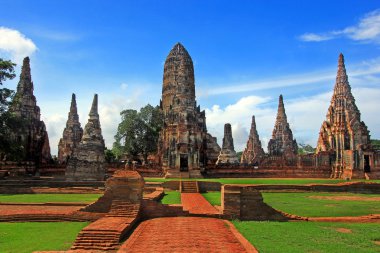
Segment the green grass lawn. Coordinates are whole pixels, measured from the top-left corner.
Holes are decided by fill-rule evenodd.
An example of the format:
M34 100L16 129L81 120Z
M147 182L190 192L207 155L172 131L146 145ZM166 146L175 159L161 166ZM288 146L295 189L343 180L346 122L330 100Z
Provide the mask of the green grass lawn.
M57 202L73 202L90 203L95 201L103 194L0 194L0 202L20 203L24 202L25 203L36 203Z
M297 179L285 179L287 178L282 179L260 178L211 178L209 179L185 179L188 180L206 181L213 182L219 182L223 184L287 184L285 185L294 184L334 184L346 182L345 180L337 179L305 179L301 178ZM158 178L143 178L147 182L156 182L177 181L181 179L177 179L171 178L172 179ZM380 180L352 180L351 182L363 181L368 182L375 182L380 183Z
M264 202L265 202L274 208L291 214L310 217L325 217L354 216L358 216L370 214L380 214L380 201L376 200L371 201L353 200L335 200L310 198L310 196L337 196L368 197L366 198L380 197L380 194L364 194L342 193L322 193L318 192L298 193L267 193L263 192Z
M380 241L380 228L379 224L356 223L337 223L315 222L255 222L251 221L245 222L233 221L234 224L244 237L254 245L259 252L264 253L283 253L306 252L330 253L353 252L357 253L362 252L380 252L380 245L376 245L374 241Z
M335 196L340 197L344 196L355 197L365 197L371 199L371 198L380 197L380 194L364 194L342 193L323 193L319 192L285 193L273 193L265 192L263 193L264 202L276 209L292 214L310 217L329 217L352 216L359 216L371 214L380 214L380 201L374 199L373 201L351 200L335 200L311 198L311 196L326 196L333 197ZM219 192L208 192L201 194L213 205L220 205L221 193Z
M179 191L165 191L165 195L164 196L161 200L161 203L164 204L181 204L181 195Z
M34 251L53 250L68 250L74 241L77 235L89 222L22 222L20 223L0 223L0 252L5 253L29 253Z
M220 206L221 204L221 192L215 191L214 192L210 192L202 193L203 197L209 202L210 202L210 204L214 206L215 205L216 205Z

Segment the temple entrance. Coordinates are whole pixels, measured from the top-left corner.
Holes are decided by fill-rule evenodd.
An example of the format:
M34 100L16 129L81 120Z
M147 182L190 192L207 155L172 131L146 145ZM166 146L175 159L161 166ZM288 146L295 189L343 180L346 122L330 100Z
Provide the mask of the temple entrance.
M370 172L371 168L370 167L370 156L368 155L364 155L364 172Z
M188 155L186 154L181 154L180 157L180 171L183 172L187 172L188 170Z

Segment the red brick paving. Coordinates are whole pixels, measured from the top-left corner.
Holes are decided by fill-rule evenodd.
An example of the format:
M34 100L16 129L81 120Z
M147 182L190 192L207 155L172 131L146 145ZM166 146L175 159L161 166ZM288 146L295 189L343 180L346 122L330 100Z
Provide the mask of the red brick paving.
M70 214L78 210L84 206L50 206L28 205L0 205L0 215L10 215L31 214Z
M219 214L219 211L215 208L199 193L181 193L181 200L183 207L184 211L188 211L192 214Z
M231 231L228 224L223 220L214 218L192 217L174 217L170 218L158 218L142 222L130 237L121 247L118 252L122 253L126 252L130 253L165 252L182 252L186 253L203 252L216 252L220 253L251 252L246 250Z

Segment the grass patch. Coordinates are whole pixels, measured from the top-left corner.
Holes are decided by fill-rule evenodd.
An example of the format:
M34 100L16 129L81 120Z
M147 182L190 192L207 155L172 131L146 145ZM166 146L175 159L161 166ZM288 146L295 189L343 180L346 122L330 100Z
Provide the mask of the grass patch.
M0 223L0 252L5 253L29 253L35 251L60 250L68 250L74 241L77 235L85 226L89 224L88 222L23 222L21 223Z
M165 195L164 196L161 200L161 203L164 204L181 204L181 195L179 191L165 191Z
M206 179L185 179L188 180L204 181L213 182L219 182L223 184L277 184L275 185L282 184L288 185L291 184L334 184L346 182L345 180L337 179L304 179L300 178L298 179L285 179L287 178L282 179L260 178L208 178ZM161 182L174 181L178 181L181 179L169 178L171 179L159 178L143 178L147 182ZM350 182L373 182L380 183L380 180L353 180Z
M297 252L316 252L320 253L345 252L379 252L380 246L373 242L380 239L380 227L378 224L358 223L336 223L314 222L256 222L250 221L246 222L232 221L236 227L248 241L249 241L261 252L267 253L274 252L290 253ZM351 231L349 233L341 231Z
M376 200L370 201L371 198L380 197L380 194L365 194L343 193L323 193L319 192L285 193L276 193L264 192L262 194L265 202L274 208L291 214L310 217L331 217L354 216L359 216L371 214L380 214L380 201ZM208 192L202 194L205 198L208 201L213 205L220 205L221 197L221 192ZM343 200L325 199L311 198L311 196L342 197L346 196L351 197L363 197L367 199L366 201L354 200Z
M103 194L0 194L0 202L21 203L36 203L57 202L73 202L90 203L95 201Z
M215 192L210 192L202 193L203 197L212 205L216 205L220 206L221 204L221 192L217 191L213 191Z
M351 216L359 216L371 214L380 214L380 201L376 200L372 201L348 200L340 200L322 199L310 198L310 196L343 196L366 197L366 198L373 197L380 197L380 194L365 194L343 193L322 193L318 192L296 193L269 193L263 192L264 202L276 209L292 214L310 217L328 217Z

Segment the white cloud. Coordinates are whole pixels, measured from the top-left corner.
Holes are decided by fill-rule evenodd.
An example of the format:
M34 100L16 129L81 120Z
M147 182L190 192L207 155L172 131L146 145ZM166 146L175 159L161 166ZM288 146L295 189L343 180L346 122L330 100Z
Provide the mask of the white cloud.
M302 35L301 34L300 39L303 41L309 42L312 41L316 41L316 42L329 40L333 38L332 36L319 34L320 35L313 33L306 33Z
M121 83L120 85L120 89L124 91L125 90L128 88L128 84L124 83Z
M221 146L223 135L224 123L231 123L235 148L236 151L241 151L245 149L251 122L251 116L255 115L257 128L264 150L266 150L268 141L270 140L277 112L277 98L266 98L250 96L242 98L235 103L222 108L218 105L214 105L211 109L206 109L207 124L209 133L218 138L218 142ZM315 146L317 141L320 128L322 123L325 119L327 111L332 96L332 92L323 93L308 97L299 98L291 100L284 99L285 109L292 132L298 143L303 143ZM380 119L378 116L378 97L380 97L380 88L355 88L352 91L359 109L361 111L362 119L366 124L371 132L372 138L380 139Z
M208 90L202 90L198 93L201 96L207 96L243 92L264 90L297 86L315 84L321 83L332 80L335 80L336 76L336 66L334 69L309 73L300 74L291 76L285 76L263 81L253 81L246 84L232 84ZM356 80L360 79L363 80L367 79L372 76L371 84L374 82L374 78L377 78L376 75L380 74L380 58L375 58L356 64L349 64L349 76L354 78ZM365 84L363 81L357 84Z
M378 9L369 13L368 13L362 17L356 25L344 28L345 29L335 31L331 31L319 34L313 33L306 33L298 37L300 40L308 42L317 42L329 40L341 37L346 37L355 41L362 41L367 42L380 43L380 9Z
M37 48L33 41L25 36L25 35L16 30L4 27L0 27L0 55L4 55L6 57L10 57L12 61L17 63L21 63L23 58L32 54L37 50Z

